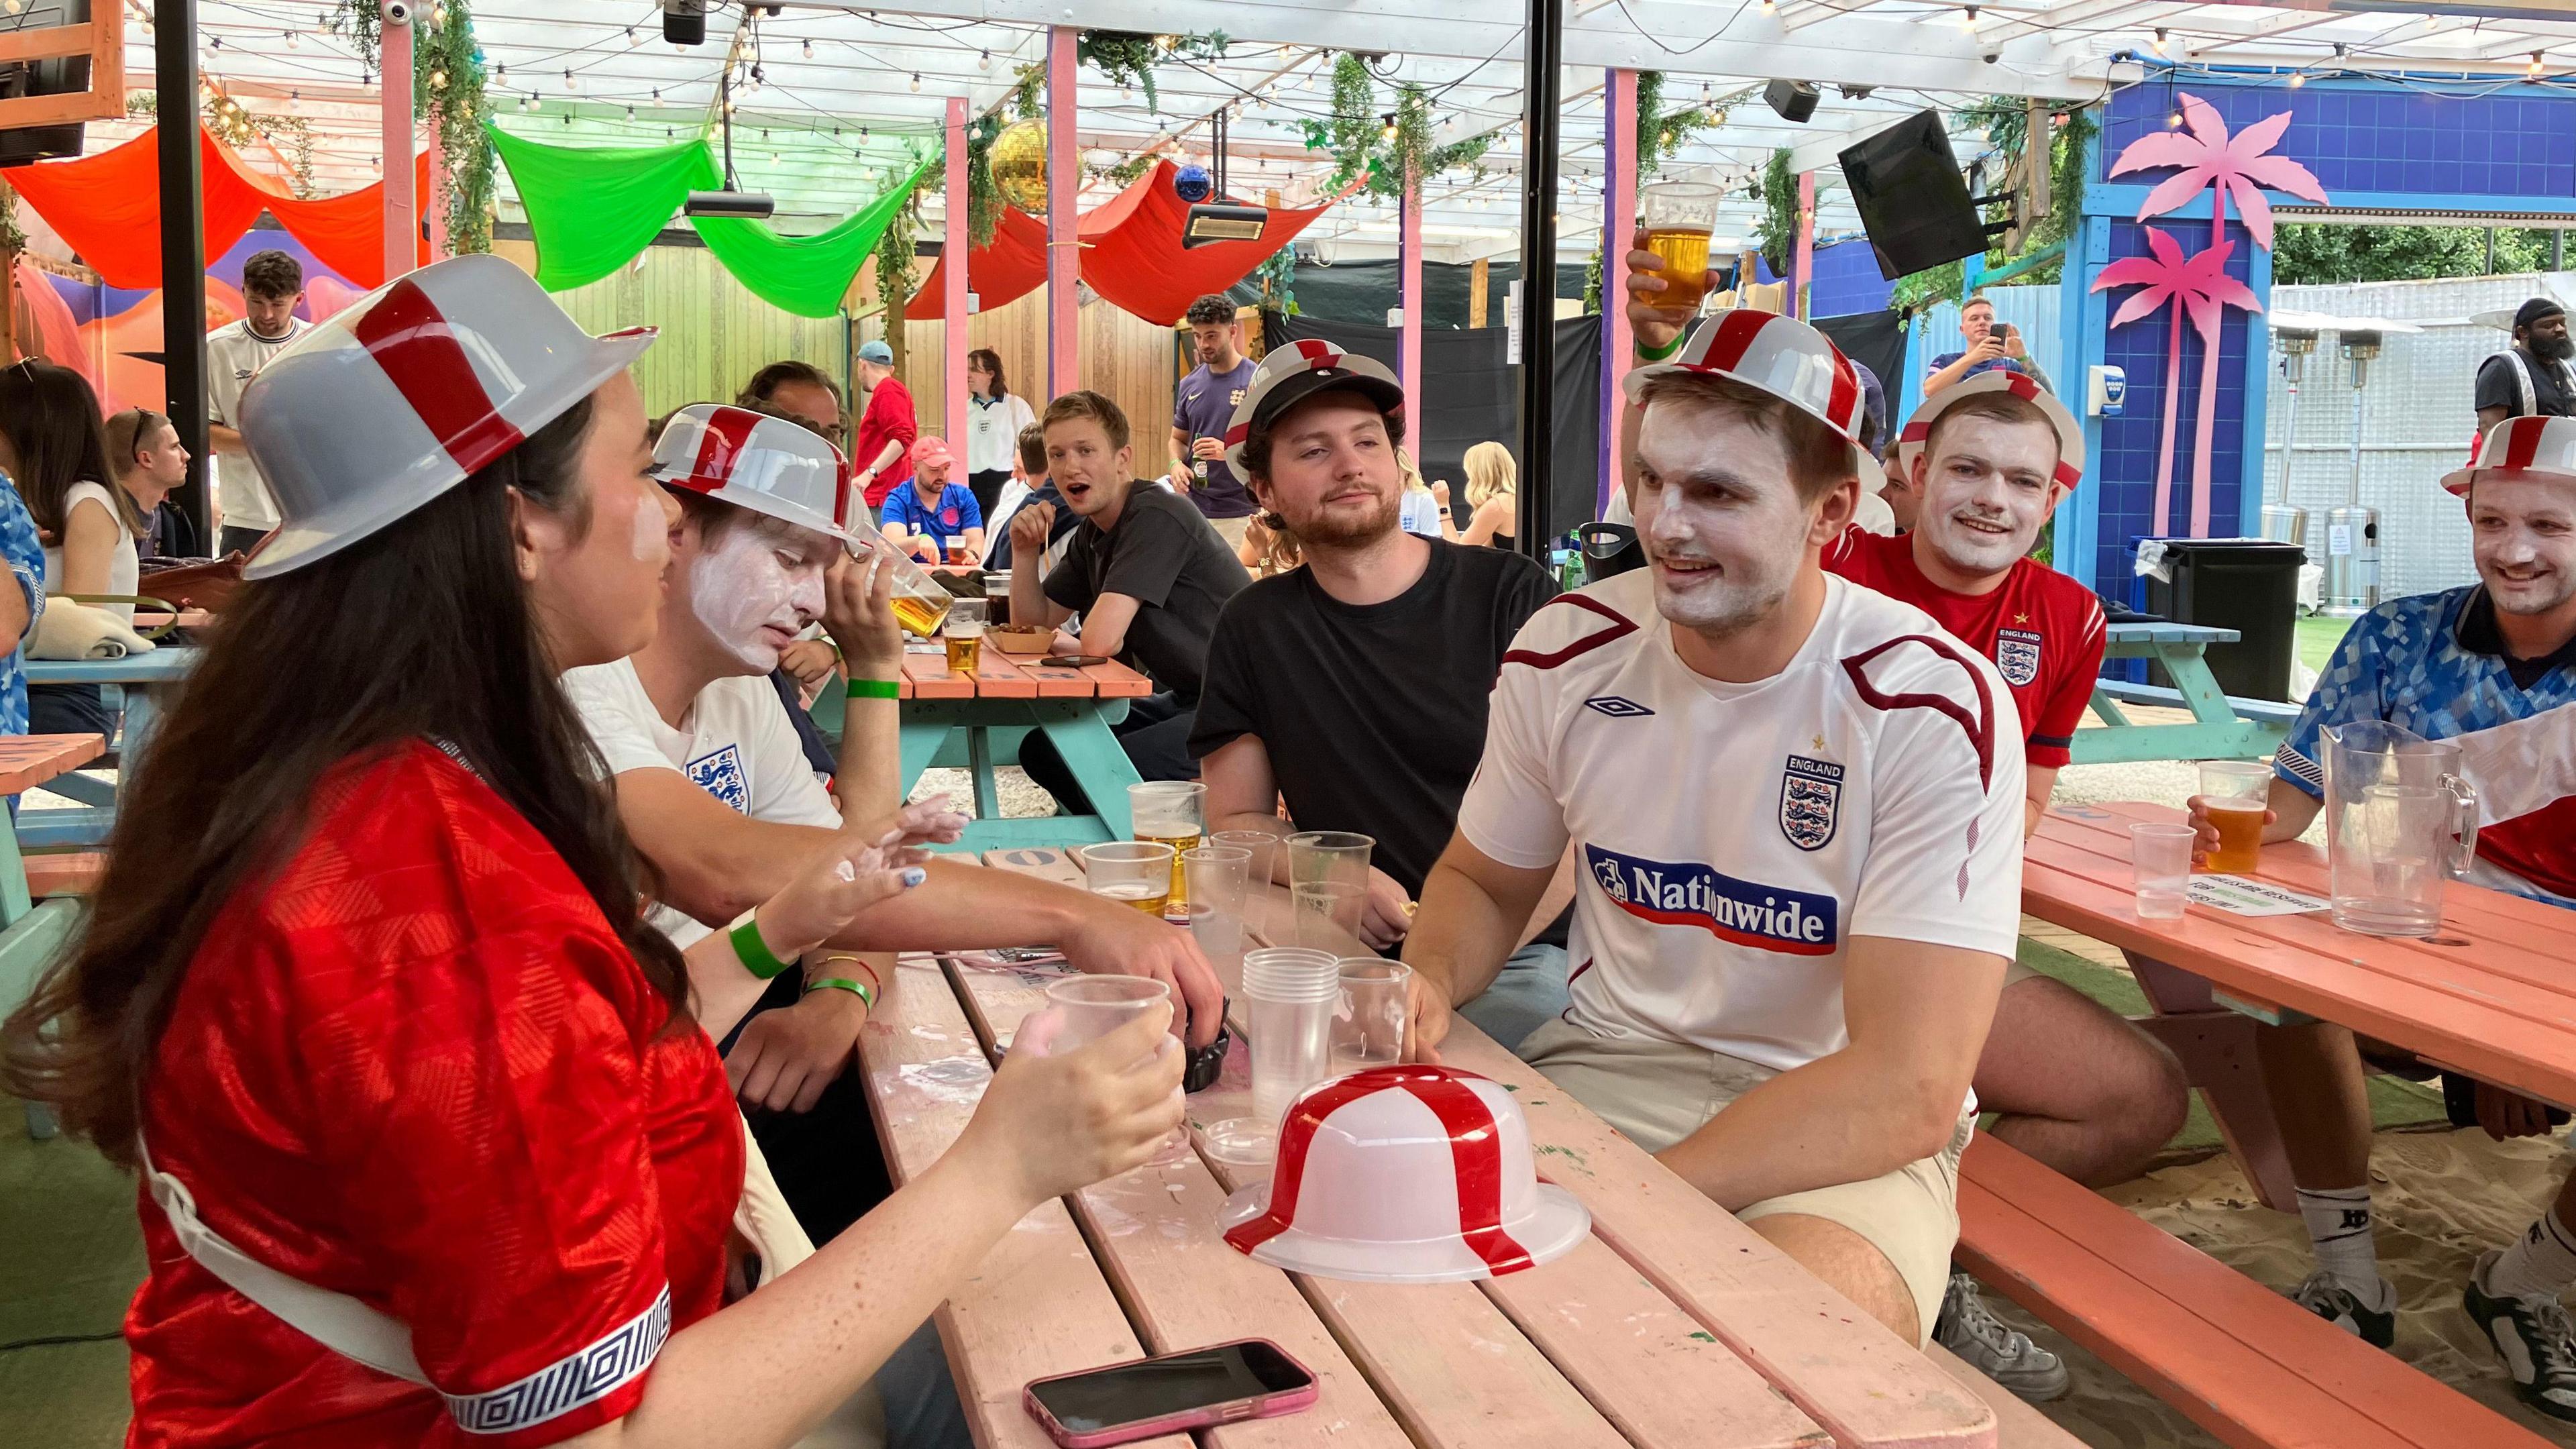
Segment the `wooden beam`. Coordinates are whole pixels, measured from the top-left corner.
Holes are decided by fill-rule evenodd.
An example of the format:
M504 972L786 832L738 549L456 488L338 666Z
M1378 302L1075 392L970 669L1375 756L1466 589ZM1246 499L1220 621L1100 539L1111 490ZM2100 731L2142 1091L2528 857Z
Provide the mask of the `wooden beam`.
M382 161L381 193L384 277L388 283L416 268L418 201L414 193L413 62L415 37L410 24L386 22L379 31L380 140Z
M1470 327L1480 329L1488 326L1489 294L1489 258L1478 258L1472 263L1470 282Z

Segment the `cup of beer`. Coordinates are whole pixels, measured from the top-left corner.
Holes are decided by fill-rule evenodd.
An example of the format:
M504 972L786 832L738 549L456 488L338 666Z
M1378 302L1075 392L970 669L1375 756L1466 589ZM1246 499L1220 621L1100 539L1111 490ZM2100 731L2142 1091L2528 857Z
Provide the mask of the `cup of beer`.
M962 535L952 535L946 540L945 549L946 560L949 565L963 567L967 562L967 547Z
M2259 761L2206 761L2199 763L2201 804L2219 836L2219 847L2206 853L2205 869L2213 873L2249 874L2258 869L2271 767Z
M1074 852L1085 873L1087 887L1092 894L1127 904L1147 914L1162 917L1169 902L1176 853L1170 845L1157 842L1123 841L1083 846Z
M1654 305L1697 311L1705 297L1710 238L1724 193L1722 188L1701 183L1659 183L1642 189L1638 195L1639 225L1645 234L1646 248L1659 258L1657 275L1667 284Z
M980 662L980 648L987 626L987 601L981 599L959 598L952 601L942 631L948 671L953 674L974 675Z
M1196 781L1153 781L1128 786L1133 839L1160 843L1174 850L1168 902L1176 914L1186 918L1188 903L1185 873L1176 853L1200 846L1205 829L1206 786Z

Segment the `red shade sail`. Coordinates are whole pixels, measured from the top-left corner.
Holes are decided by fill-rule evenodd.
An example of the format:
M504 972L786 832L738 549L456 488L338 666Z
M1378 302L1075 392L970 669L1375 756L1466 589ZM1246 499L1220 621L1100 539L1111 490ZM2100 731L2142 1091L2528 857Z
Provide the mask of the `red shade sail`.
M1081 243L1080 276L1101 298L1156 325L1175 325L1196 297L1230 288L1292 240L1327 208L1271 209L1260 239L1184 248L1182 244L1188 206L1172 189L1174 166L1159 160L1154 169L1115 197L1081 216L1076 227ZM971 253L968 282L983 310L999 307L1039 287L1045 280L1046 223L1007 207L992 244ZM904 312L908 321L940 318L943 257Z
M147 290L161 285L160 228L156 127L106 152L76 160L41 162L9 171L10 184L109 286ZM213 259L232 248L265 210L337 275L371 290L384 280L382 183L332 197L301 199L275 181L250 169L238 155L200 128L205 255ZM428 156L415 157L415 197L430 196ZM430 259L425 238L416 249L422 265Z

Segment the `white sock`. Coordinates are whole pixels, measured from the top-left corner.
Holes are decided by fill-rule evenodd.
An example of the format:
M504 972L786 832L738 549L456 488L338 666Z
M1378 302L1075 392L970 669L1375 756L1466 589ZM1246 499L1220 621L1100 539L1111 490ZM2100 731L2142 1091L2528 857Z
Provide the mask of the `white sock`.
M2557 1298L2570 1284L2576 1284L2576 1247L2567 1228L2558 1222L2554 1212L2544 1212L2513 1245L2505 1249L2489 1271L2486 1291L2496 1296Z
M2332 1275L2375 1309L2381 1308L2381 1278L2376 1263L2370 1188L2364 1186L2345 1189L2296 1189L2300 1211L2312 1239L2319 1268Z

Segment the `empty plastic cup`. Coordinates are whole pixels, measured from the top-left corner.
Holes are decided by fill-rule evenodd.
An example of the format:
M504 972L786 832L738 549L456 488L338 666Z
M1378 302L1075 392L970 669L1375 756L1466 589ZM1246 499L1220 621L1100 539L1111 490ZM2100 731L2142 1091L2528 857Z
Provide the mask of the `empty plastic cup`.
M1281 837L1273 830L1247 829L1214 832L1208 838L1211 845L1245 849L1252 854L1247 878L1254 886L1265 886L1274 883L1274 854Z
M1013 1045L1044 1057L1074 1051L1107 1035L1170 998L1167 984L1150 978L1121 976L1073 976L1053 982L1046 989L1049 1005L1028 1019L1015 1036Z
M2137 913L2141 918L2170 919L2183 917L2188 894L2191 858L2198 833L2186 824L2141 823L2130 825Z
M1243 948L1243 926L1252 852L1238 847L1211 845L1185 850L1179 856L1184 871L1190 925L1197 945L1230 991L1238 986Z
M1337 1075L1373 1067L1398 1065L1403 1059L1409 1026L1409 966L1368 956L1339 961L1339 997L1333 1025L1331 1070Z
M1338 881L1317 881L1292 886L1295 943L1301 947L1317 949L1338 955L1360 943L1358 935L1365 903L1365 887Z

